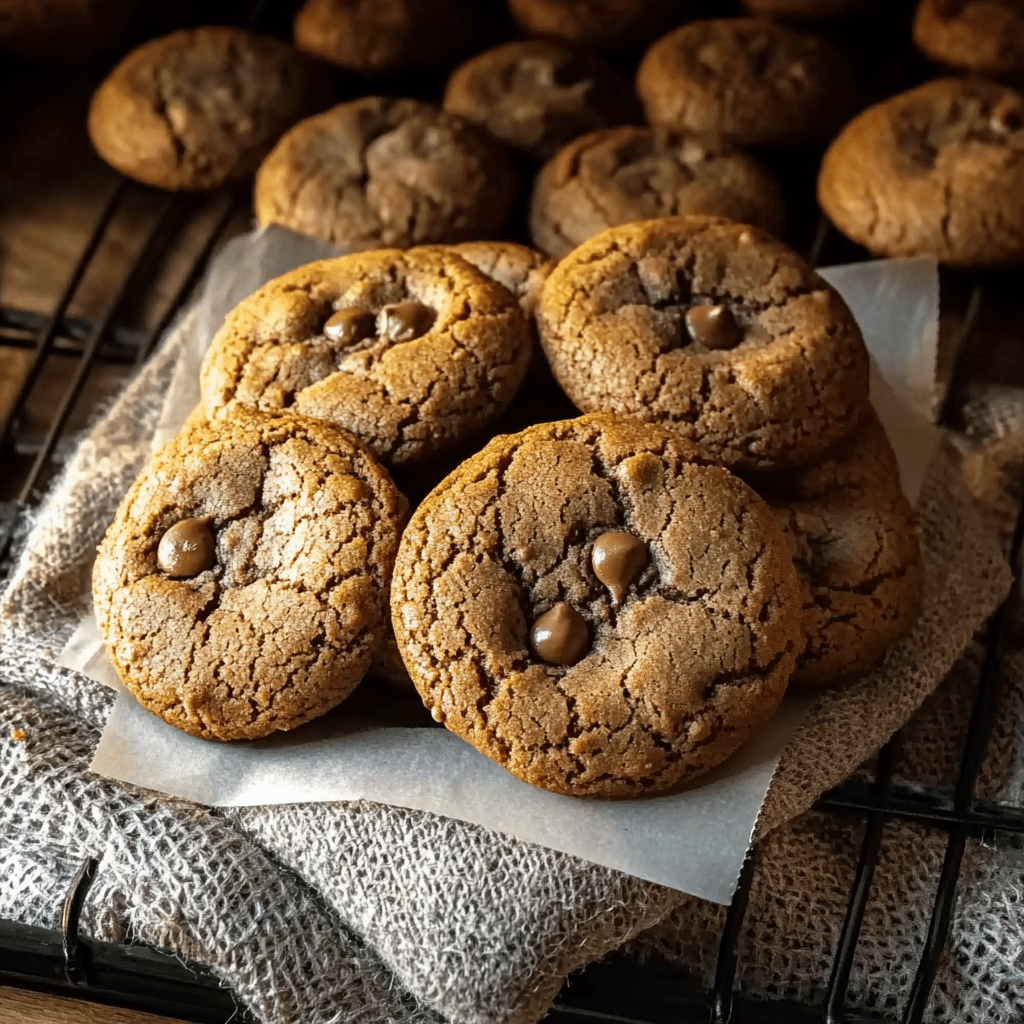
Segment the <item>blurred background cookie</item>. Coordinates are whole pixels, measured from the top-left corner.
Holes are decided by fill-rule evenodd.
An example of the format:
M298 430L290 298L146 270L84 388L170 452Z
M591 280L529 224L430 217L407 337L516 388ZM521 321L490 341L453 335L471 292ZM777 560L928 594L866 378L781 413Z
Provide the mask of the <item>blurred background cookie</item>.
M849 13L863 9L873 4L877 0L742 0L742 6L750 13L754 15L796 20L823 21L841 17Z
M963 266L992 266L1024 260L1024 94L984 80L951 78L935 80L869 108L847 125L825 154L818 181L818 197L822 208L839 230L877 255L890 256L932 255L946 263Z
M444 243L495 237L508 219L516 193L516 176L502 147L463 119L416 100L368 97L335 107L297 125L283 137L258 170L255 189L255 213L260 224L276 223L351 250L435 242Z
M1024 78L1024 2L1020 0L919 0L913 24L913 38L916 45L931 59L964 71L980 74Z
M658 35L691 16L687 0L507 0L509 10L521 30L527 35L544 37L590 49L601 50L629 49L645 45Z
M535 246L557 259L606 228L631 221L686 214L716 215L757 226L780 238L784 228L784 203L778 183L754 158L719 139L657 127L624 126L597 132L575 139L542 168L535 182L530 213L530 233Z
M208 27L178 32L150 41L134 50L118 64L93 95L88 118L89 135L99 154L117 170L147 184L173 190L207 190L248 178L287 128L330 102L331 86L323 71L280 40L234 28Z
M117 50L122 45L137 21L141 5L140 0L0 0L0 51L38 61L51 62L79 61Z
M296 47L321 59L361 74L381 74L449 64L491 41L491 30L478 5L468 0L307 0L295 16L294 39Z
M632 97L630 85L615 69L596 57L550 41L534 40L507 43L477 55L456 69L449 78L443 104L444 110L463 116L506 145L536 160L545 160L572 139L587 132L640 119L639 107Z
M849 115L854 97L854 70L844 54L826 41L762 19L723 19L691 22L655 42L646 53L637 72L636 85L649 122L684 131L720 134L740 145L762 146L812 143L828 136Z

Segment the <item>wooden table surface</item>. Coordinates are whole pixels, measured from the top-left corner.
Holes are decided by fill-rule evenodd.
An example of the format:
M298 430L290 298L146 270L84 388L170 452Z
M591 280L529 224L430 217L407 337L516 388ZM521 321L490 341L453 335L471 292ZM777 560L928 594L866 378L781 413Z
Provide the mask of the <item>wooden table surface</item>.
M63 998L28 990L0 986L0 1024L181 1024L170 1018L117 1008L75 999Z

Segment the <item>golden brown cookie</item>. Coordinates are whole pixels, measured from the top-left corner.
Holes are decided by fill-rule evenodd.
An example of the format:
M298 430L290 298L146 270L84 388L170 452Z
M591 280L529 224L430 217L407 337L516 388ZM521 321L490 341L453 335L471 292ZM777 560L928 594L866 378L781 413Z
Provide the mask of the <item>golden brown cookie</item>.
M919 610L922 582L920 554L914 512L901 489L896 459L882 425L872 411L855 434L839 445L816 466L753 484L773 509L787 537L803 588L804 622L809 644L800 656L790 686L799 689L821 689L837 687L861 674L882 658L893 643L912 629Z
M645 45L659 33L687 19L690 5L679 0L507 0L509 10L521 30L527 35L544 37L584 48L606 51L627 49Z
M1024 257L1024 94L983 80L953 78L936 80L872 106L847 125L825 154L818 180L818 198L823 210L843 233L876 254L887 256L932 255L946 263L962 266L987 266L1015 263Z
M761 146L812 143L831 134L849 114L854 97L854 76L850 61L830 43L765 20L752 18L697 21L683 26L655 42L646 53L637 72L636 86L649 122L681 131L720 134L740 145Z
M360 443L330 425L288 414L274 417L239 409L229 421L193 427L159 451L129 491L99 549L93 577L95 613L117 673L143 706L176 727L197 736L222 740L256 738L300 725L340 703L359 683L384 635L388 586L406 505L381 465Z
M867 403L868 357L860 332L842 298L786 246L757 229L714 218L691 216L625 224L596 235L562 260L546 282L537 315L541 343L557 380L579 409L631 415L672 428L727 465L755 471L807 464L851 432Z
M392 619L403 659L427 708L451 730L519 778L541 788L576 796L620 797L655 792L693 778L723 762L776 712L803 641L798 582L780 530L767 506L740 479L702 459L697 448L669 431L627 418L592 416L531 427L522 433L498 437L444 480L416 510L401 542L392 588Z
M453 71L447 83L443 108L476 124L505 145L539 161L547 160L573 138L598 129L639 120L640 115L629 85L616 70L598 58L543 39L511 42L480 53Z
M988 75L1009 76L1017 79L1024 77L1024 2L1020 0L919 0L913 25L913 41L930 58L966 72Z
M545 282L556 263L530 247L508 242L468 242L452 246L453 250L487 276L501 284L514 295L527 315L533 317Z
M752 224L781 238L785 224L782 192L774 178L754 158L717 139L662 128L625 126L597 132L575 139L543 167L535 182L530 213L530 233L535 246L557 259L605 228L628 222L684 214L712 215Z
M214 339L201 367L203 401L211 415L229 419L237 405L268 411L289 410L329 421L359 436L382 460L393 466L421 461L449 450L502 414L521 384L530 360L531 336L524 313L510 293L446 247L426 247L405 251L381 250L312 263L273 280L235 307Z
M256 217L262 225L275 223L353 251L379 247L456 242L493 237L507 220L516 192L516 177L501 147L466 121L419 101L368 97L335 107L297 125L285 135L259 168L255 190Z
M294 25L294 39L296 47L321 59L362 74L383 74L448 64L476 48L487 38L488 29L481 16L480 6L468 0L306 0L296 14Z
M287 128L330 102L330 85L323 71L281 41L234 28L210 27L177 32L148 42L134 50L118 64L92 97L88 120L89 136L100 155L118 171L147 184L174 190L207 190L248 178Z

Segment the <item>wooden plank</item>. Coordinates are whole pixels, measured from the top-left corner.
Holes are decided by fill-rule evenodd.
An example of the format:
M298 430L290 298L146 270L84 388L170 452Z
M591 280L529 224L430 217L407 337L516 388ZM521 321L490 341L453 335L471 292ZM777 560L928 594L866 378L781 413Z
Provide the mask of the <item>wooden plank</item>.
M181 1024L175 1019L79 1000L49 995L29 990L0 986L0 1024Z

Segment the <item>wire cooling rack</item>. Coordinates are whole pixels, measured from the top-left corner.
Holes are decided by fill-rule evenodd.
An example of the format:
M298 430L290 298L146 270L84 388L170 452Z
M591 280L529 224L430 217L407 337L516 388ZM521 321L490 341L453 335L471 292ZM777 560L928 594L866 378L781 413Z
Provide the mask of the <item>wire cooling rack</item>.
M865 821L861 853L849 896L847 912L821 1002L765 1001L744 995L737 986L739 940L758 863L758 847L749 852L722 933L712 988L674 965L616 956L574 975L549 1014L551 1024L598 1021L626 1024L753 1024L782 1021L857 1024L869 1021L916 1024L923 1019L952 920L961 863L968 838L990 839L995 833L1024 834L1024 808L974 798L975 785L1000 703L1001 671L1018 602L1017 588L986 626L984 662L952 789L911 787L894 778L899 735L879 752L873 779L853 778L824 796L816 806L821 812ZM58 300L46 314L0 305L0 350L21 351L22 376L0 420L0 580L27 516L52 479L90 401L90 384L100 370L117 369L126 377L147 358L192 291L219 241L249 216L249 194L223 193L205 197L161 194L111 173L109 189ZM143 945L97 942L79 933L79 917L89 888L99 869L95 859L82 863L61 907L59 930L46 930L0 920L0 983L22 985L199 1022L246 1021L250 1019L211 973ZM850 1013L843 1008L886 822L899 818L946 834L946 847L926 940L901 1017ZM943 279L943 303L960 307L954 348L961 353L941 418L956 427L991 279L949 275ZM118 218L141 203L149 216L134 255L123 263L98 315L84 319L69 314L86 278L94 270ZM815 265L853 261L867 255L844 240L808 206L814 166L795 178L803 200L790 204L792 234L804 238L803 251ZM188 233L192 244L187 259L178 260L174 283L161 289L162 306L142 328L126 322L126 310L137 306L162 272L168 249ZM873 50L878 94L912 85L917 59L899 47ZM32 396L59 360L73 360L73 371L63 373L44 428L28 424ZM221 19L268 29L288 22L271 0L241 6L237 0ZM1013 543L1013 566L1019 567L1024 517L1018 516ZM0 112L19 98L0 94Z

